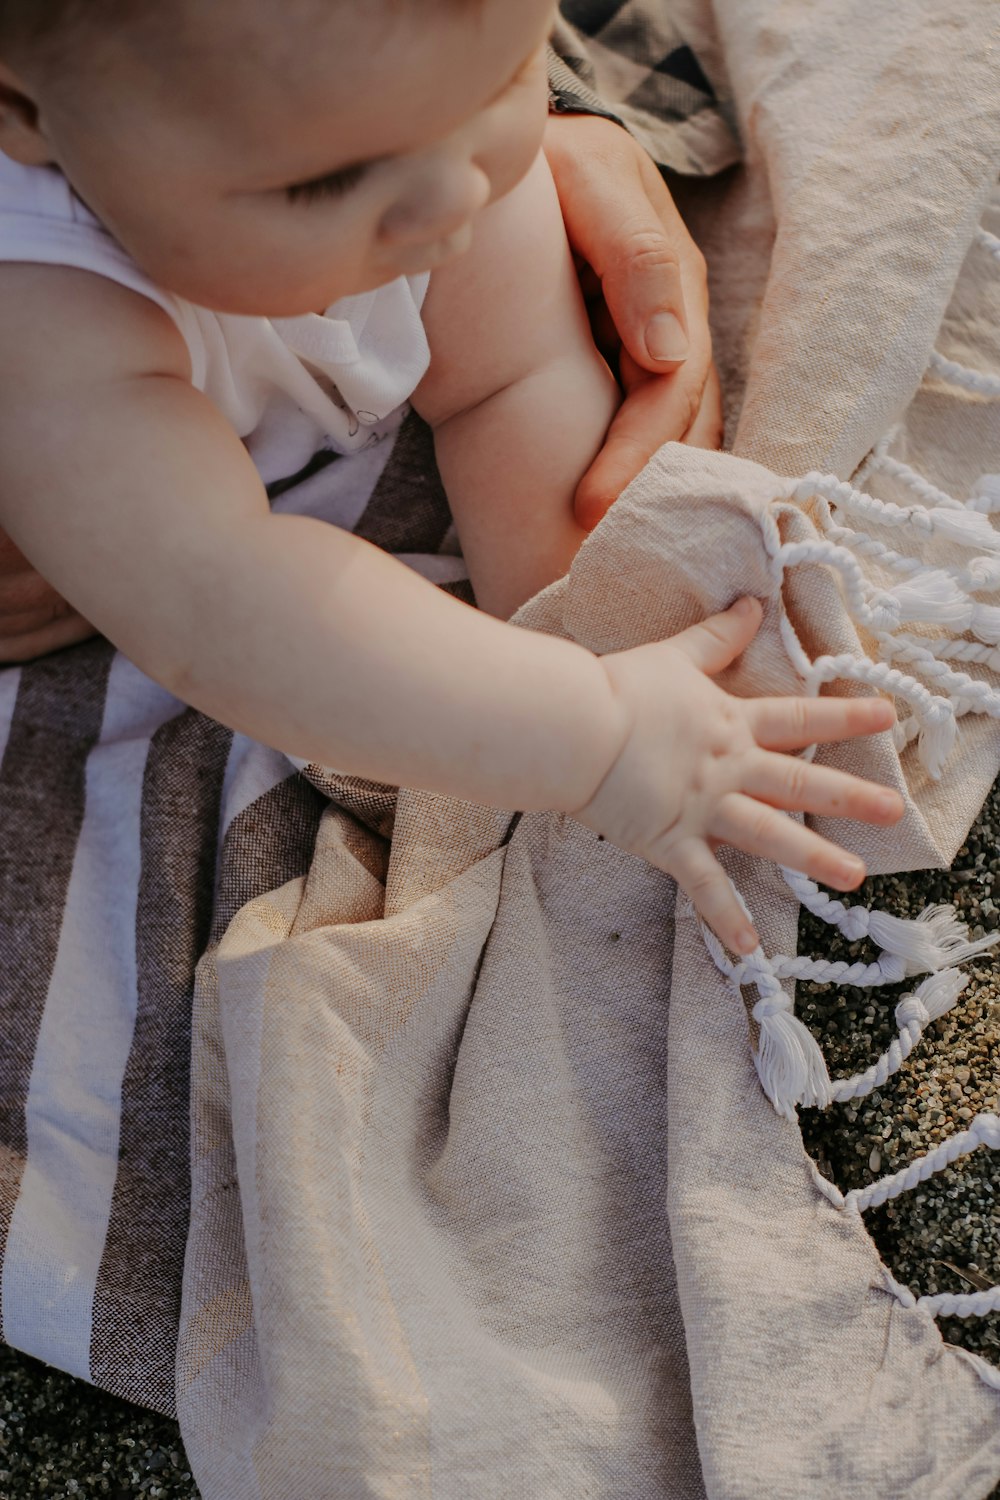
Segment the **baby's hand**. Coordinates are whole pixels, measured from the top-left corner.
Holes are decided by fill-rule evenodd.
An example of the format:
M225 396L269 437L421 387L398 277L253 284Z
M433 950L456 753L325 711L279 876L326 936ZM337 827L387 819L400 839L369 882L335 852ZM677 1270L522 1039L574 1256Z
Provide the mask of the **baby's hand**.
M735 698L712 683L709 676L730 665L755 635L762 616L758 601L744 598L728 610L667 640L601 658L622 710L626 728L621 750L591 801L572 815L587 826L674 877L701 915L733 952L749 953L759 942L713 852L725 843L801 871L839 890L854 889L865 876L864 862L779 812L779 808L882 824L894 824L903 814L903 801L896 792L780 752L888 729L895 720L891 703L882 699Z

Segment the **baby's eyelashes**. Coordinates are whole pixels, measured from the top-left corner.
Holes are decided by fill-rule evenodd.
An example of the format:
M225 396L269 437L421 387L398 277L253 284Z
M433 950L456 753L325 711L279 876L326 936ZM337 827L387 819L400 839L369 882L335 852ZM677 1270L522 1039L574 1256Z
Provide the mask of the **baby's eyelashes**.
M320 199L341 197L347 194L362 181L373 164L366 162L345 167L319 177L287 186L284 191L289 202L299 202L310 203Z

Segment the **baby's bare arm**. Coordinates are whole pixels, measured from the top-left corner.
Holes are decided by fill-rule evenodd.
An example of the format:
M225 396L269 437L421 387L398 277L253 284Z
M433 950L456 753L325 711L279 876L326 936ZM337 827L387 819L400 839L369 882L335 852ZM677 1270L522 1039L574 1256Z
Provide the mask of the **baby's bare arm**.
M600 448L620 398L616 382L594 346L553 184L543 157L520 185L476 220L473 250L433 275L424 313L433 356L430 370L413 402L434 428L438 460L479 606L504 619L536 591L565 573L586 534L573 517L574 490Z
M0 266L0 324L6 331L0 362L0 522L46 579L138 665L185 701L267 744L350 771L508 807L569 807L592 793L621 736L621 719L599 660L571 643L512 630L450 598L388 556L338 528L309 518L271 515L261 480L232 429L188 382L187 353L167 315L138 295L84 272L45 267ZM60 330L54 356L51 329Z
M167 316L135 294L82 272L46 267L0 266L0 323L7 336L0 358L0 523L45 577L135 662L183 700L269 745L349 771L503 807L571 811L603 835L675 875L726 942L744 948L751 936L711 850L721 840L779 859L842 889L858 883L864 869L828 842L773 812L774 805L890 823L902 809L897 798L854 778L768 753L768 744L785 749L883 728L892 712L878 700L741 702L714 688L704 673L726 664L750 641L760 615L729 612L668 641L600 660L572 642L513 628L451 599L378 550L337 528L308 518L271 515L259 477L231 428L189 384L185 349ZM59 330L58 360L52 358L49 329Z

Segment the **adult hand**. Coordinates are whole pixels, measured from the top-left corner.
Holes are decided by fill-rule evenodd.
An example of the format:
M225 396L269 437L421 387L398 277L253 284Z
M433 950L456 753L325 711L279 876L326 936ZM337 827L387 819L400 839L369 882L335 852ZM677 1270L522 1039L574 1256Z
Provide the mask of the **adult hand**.
M616 123L596 116L552 114L546 127L545 152L555 181L570 244L576 256L598 346L619 377L626 396L602 450L578 486L575 499L576 520L590 530L619 494L663 442L678 440L706 447L718 447L722 434L721 394L712 362L705 263L673 203L656 165L638 143Z
M93 626L72 609L37 573L10 539L0 531L0 665L24 662L83 640L95 634Z

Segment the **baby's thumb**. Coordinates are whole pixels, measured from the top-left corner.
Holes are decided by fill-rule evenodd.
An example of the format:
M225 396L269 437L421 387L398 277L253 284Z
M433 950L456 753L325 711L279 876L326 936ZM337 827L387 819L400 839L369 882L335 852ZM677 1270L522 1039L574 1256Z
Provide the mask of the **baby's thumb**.
M672 638L671 645L683 651L692 663L709 676L714 675L728 666L745 650L756 634L762 620L763 610L759 601L751 597L744 597L736 602L726 611L711 616Z

